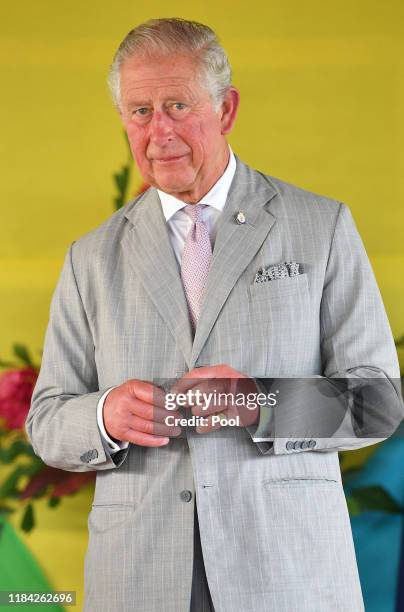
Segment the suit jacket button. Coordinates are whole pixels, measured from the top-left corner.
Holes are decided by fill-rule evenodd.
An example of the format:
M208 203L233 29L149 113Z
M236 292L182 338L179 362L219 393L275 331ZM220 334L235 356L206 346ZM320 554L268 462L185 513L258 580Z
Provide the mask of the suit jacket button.
M316 441L314 440L310 440L309 443L309 448L314 448L316 445Z
M182 501L187 502L191 501L192 497L192 492L188 490L184 490L180 492L180 497Z
M305 449L309 448L309 441L302 441L300 445L301 449Z
M290 450L294 449L294 442L292 441L287 441L286 446L286 450Z
M295 441L293 444L293 449L295 449L296 450L301 448L301 442L299 441Z

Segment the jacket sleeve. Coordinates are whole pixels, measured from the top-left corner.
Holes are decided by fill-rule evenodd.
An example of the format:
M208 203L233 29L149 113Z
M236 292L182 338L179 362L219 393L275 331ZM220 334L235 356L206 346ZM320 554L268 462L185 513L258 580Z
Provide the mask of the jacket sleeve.
M103 440L97 424L97 404L107 389L99 390L94 343L88 319L82 302L73 267L73 241L65 257L61 273L51 301L49 321L46 332L41 367L32 396L30 408L26 422L26 431L35 452L47 465L73 472L113 469L120 466L126 457L129 449L124 449L111 456Z
M394 341L380 293L366 252L348 207L340 204L326 267L320 311L322 374L304 379L260 379L260 383L269 391L276 391L279 399L268 422L266 436L262 435L262 424L257 430L259 437L250 430L250 434L263 454L284 454L306 451L335 451L359 448L382 441L394 433L404 417L399 366Z

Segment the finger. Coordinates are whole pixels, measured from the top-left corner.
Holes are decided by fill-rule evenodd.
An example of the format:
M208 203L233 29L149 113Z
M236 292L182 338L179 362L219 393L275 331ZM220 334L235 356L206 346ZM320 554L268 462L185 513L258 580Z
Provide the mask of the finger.
M233 406L234 400L234 394L232 394L230 390L229 379L216 379L212 381L204 381L198 386L198 390L201 394L201 402L189 405L193 414L197 416L205 416L228 409L229 407Z
M171 387L171 392L185 393L187 391L196 387L201 388L210 388L213 384L213 388L217 388L220 384L234 394L239 389L241 393L245 389L251 389L256 390L256 386L252 379L237 371L232 369L228 366L214 366L195 369L185 375ZM204 375L197 375L201 370ZM245 386L250 382L250 386ZM251 387L251 382L254 385Z
M164 409L160 408L155 408L153 414L153 419L151 419L157 422L164 423L165 423L168 416L170 417L174 417L175 419L179 419L183 418L183 415L177 410L173 411L173 410Z
M246 405L247 399L250 405L252 401L251 395L256 396L256 388L253 380L246 378L241 379L231 378L217 379L206 381L201 381L197 389L193 389L193 393L200 392L203 401L190 406L192 413L196 416L206 416L217 412L233 410L234 416L244 414L245 419L249 420L251 416L250 412L257 409L258 405L248 408Z
M157 447L164 446L169 443L170 439L169 437L162 437L148 434L143 432L139 432L134 430L128 429L123 437L123 441L127 441L134 444L141 446L152 447Z
M128 428L132 430L149 434L158 436L173 437L177 437L182 432L181 427L172 425L168 425L150 420L146 420L140 417L136 416L131 416L127 423Z
M190 371L185 374L170 388L171 392L176 393L185 393L189 389L196 385L195 381L206 378L214 378L218 376L217 368L221 368L224 366L200 366L202 367L197 367Z
M177 411L173 411L163 408L157 407L151 404L142 401L136 398L134 401L130 403L129 408L130 412L134 415L138 416L146 420L150 421L154 421L164 423L167 416L171 415L176 418L180 418L183 416Z
M146 381L142 381L136 379L128 381L128 388L130 393L136 398L146 403L150 404L154 404L161 407L165 407L165 397L166 393L162 388L155 385L151 383Z
M212 421L212 415L206 419L206 424L196 426L196 432L201 434L216 430L221 428L221 426L220 422L213 424Z
M179 380L170 387L170 393L175 395L180 394L185 394L191 389L192 389L198 385L202 379L202 377L195 377L191 378L186 374L187 378L184 377Z
M208 379L221 378L229 378L234 379L247 378L246 375L236 370L227 364L215 364L217 365L212 365L197 367L187 373L176 382L171 388L172 392L183 393L193 386L193 380L208 378Z
M171 406L177 402L179 406L186 408L195 408L194 414L199 416L205 414L209 414L215 411L215 406L219 406L216 400L221 400L226 401L223 395L220 398L220 394L228 393L233 379L215 378L211 379L188 380L188 390L183 392L172 393L170 399ZM231 402L231 397L228 401Z

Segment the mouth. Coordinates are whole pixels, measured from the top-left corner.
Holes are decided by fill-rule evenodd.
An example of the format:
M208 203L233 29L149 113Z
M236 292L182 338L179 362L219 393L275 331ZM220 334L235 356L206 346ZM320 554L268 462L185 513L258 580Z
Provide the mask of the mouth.
M153 159L153 163L157 163L163 165L174 163L178 162L186 157L186 155L182 155L178 156L174 156L161 158L155 158Z

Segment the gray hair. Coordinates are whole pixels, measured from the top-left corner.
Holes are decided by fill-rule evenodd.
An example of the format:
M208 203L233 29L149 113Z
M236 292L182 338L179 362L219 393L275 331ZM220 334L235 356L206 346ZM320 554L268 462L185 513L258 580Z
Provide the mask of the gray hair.
M210 94L214 108L218 110L231 83L232 74L228 58L215 33L211 28L200 23L179 18L162 18L148 20L130 31L123 40L114 56L108 77L109 86L115 106L120 110L121 104L120 77L120 71L124 61L135 54L152 56L176 53L187 53L193 55L198 63L200 71L199 76L201 83Z

